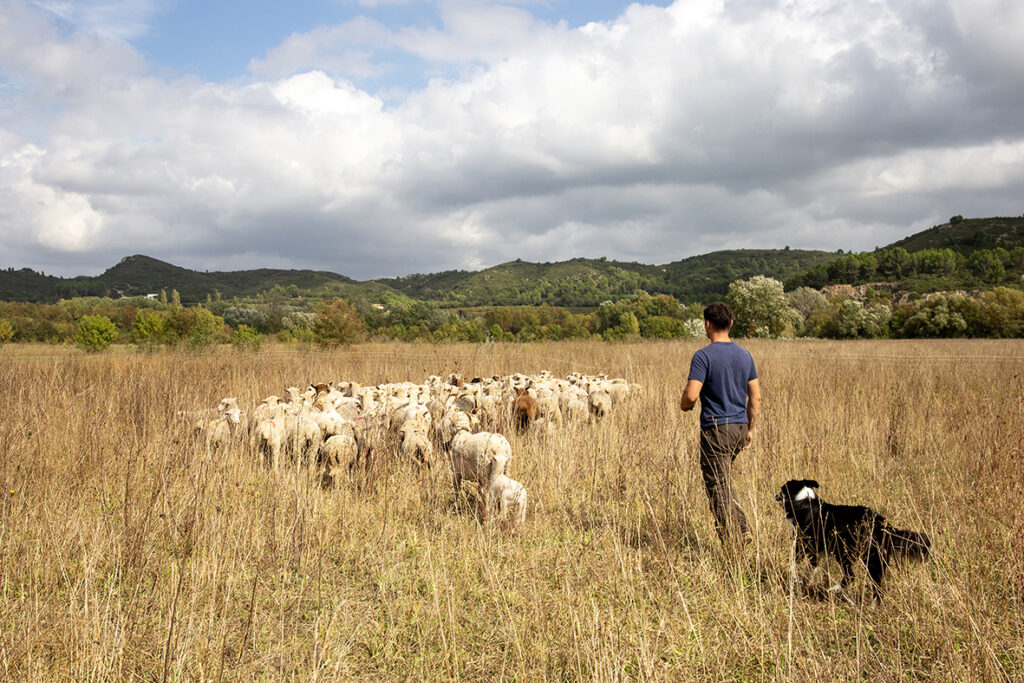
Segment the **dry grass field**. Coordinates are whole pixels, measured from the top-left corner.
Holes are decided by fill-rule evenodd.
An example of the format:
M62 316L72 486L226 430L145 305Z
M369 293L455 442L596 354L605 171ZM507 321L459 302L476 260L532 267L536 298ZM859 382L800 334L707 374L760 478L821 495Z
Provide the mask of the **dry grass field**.
M697 416L676 408L695 343L483 345L369 345L329 352L109 353L89 356L70 349L0 348L0 385L4 390L0 446L0 679L12 681L99 680L892 680L897 679L992 680L1024 678L1024 346L1019 341L751 342L766 400L753 446L736 460L736 490L755 530L754 542L739 554L720 549L696 464ZM445 464L424 475L410 464L390 463L372 488L319 488L305 471L269 472L245 449L209 454L174 411L215 406L222 396L239 396L244 407L288 385L331 379L423 381L429 374L502 374L539 371L609 373L642 384L645 392L600 424L561 433L548 440L512 435L512 474L530 490L529 519L514 533L499 524L486 527L454 508ZM773 497L785 479L816 477L825 501L868 504L901 526L928 532L934 543L932 562L893 567L883 604L873 609L861 569L849 596L822 600L789 583L791 532ZM827 587L830 577L799 568L804 579Z

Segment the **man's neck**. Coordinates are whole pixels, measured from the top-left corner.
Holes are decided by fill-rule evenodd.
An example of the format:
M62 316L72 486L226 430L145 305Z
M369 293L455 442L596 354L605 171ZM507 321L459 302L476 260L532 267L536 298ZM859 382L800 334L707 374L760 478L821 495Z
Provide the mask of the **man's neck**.
M729 342L731 341L728 330L723 331L714 331L709 333L708 336L712 343L717 342Z

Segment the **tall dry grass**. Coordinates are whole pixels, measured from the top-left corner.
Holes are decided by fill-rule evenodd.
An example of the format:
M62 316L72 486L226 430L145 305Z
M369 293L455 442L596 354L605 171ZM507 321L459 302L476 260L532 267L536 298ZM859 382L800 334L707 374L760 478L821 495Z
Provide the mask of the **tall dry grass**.
M10 347L0 352L0 383L5 388L0 435L0 678L15 681L91 680L588 679L995 679L1024 677L1024 554L1020 500L1024 489L1024 349L1019 342L807 342L750 342L763 381L765 404L753 446L736 460L737 491L755 530L753 544L740 555L720 550L696 465L696 415L679 413L677 402L695 343L436 346L380 345L326 353L107 354L91 356L49 349L41 356ZM291 384L323 379L420 380L433 373L497 374L536 370L605 372L641 383L645 393L600 425L562 433L548 441L513 436L513 473L530 491L529 519L517 533L481 526L454 507L443 466L426 476L400 462L388 466L373 491L347 486L323 491L299 471L267 472L246 449L208 454L173 413L215 405L223 395L238 395L243 406ZM817 600L789 587L790 532L772 496L791 477L817 477L826 501L870 504L901 526L927 531L935 542L932 562L893 568L880 608L862 598L863 573L850 599Z

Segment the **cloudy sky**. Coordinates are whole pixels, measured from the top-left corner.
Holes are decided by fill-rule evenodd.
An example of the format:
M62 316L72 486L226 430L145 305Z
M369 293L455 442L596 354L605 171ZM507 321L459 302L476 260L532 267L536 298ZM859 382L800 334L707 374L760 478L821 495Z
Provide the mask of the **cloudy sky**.
M0 267L31 267L58 275L97 274L127 254L142 253L198 270L280 267L328 269L361 279L455 268L479 268L514 259L552 261L581 256L663 263L723 248L768 247L870 249L960 214L969 217L1022 214L1024 207L1024 5L1020 0L663 0L650 4L571 0L1 0L0 5Z

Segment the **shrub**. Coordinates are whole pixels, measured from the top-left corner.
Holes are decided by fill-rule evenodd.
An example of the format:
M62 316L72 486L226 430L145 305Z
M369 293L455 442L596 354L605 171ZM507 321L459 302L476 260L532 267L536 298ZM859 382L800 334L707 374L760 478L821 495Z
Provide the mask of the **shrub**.
M663 315L653 315L644 319L640 324L640 332L643 337L648 338L658 338L662 339L677 338L686 338L690 336L686 321Z
M354 310L342 298L323 302L317 309L313 332L317 343L323 346L331 346L346 345L362 341L366 335L365 323L359 314Z
M263 336L250 326L242 324L231 334L231 344L238 350L250 351L254 352L259 350L263 341Z
M14 328L10 321L4 318L0 318L0 345L11 341L14 335Z
M95 352L105 349L117 338L118 332L115 324L108 317L100 315L85 315L78 324L75 336L75 343L86 351Z
M166 322L166 337L173 344L184 344L193 349L200 349L218 342L223 336L224 324L223 319L204 309L173 306L168 311Z
M155 311L139 311L132 326L132 336L137 343L151 345L158 344L162 339L164 334L166 321L164 316L160 313Z

